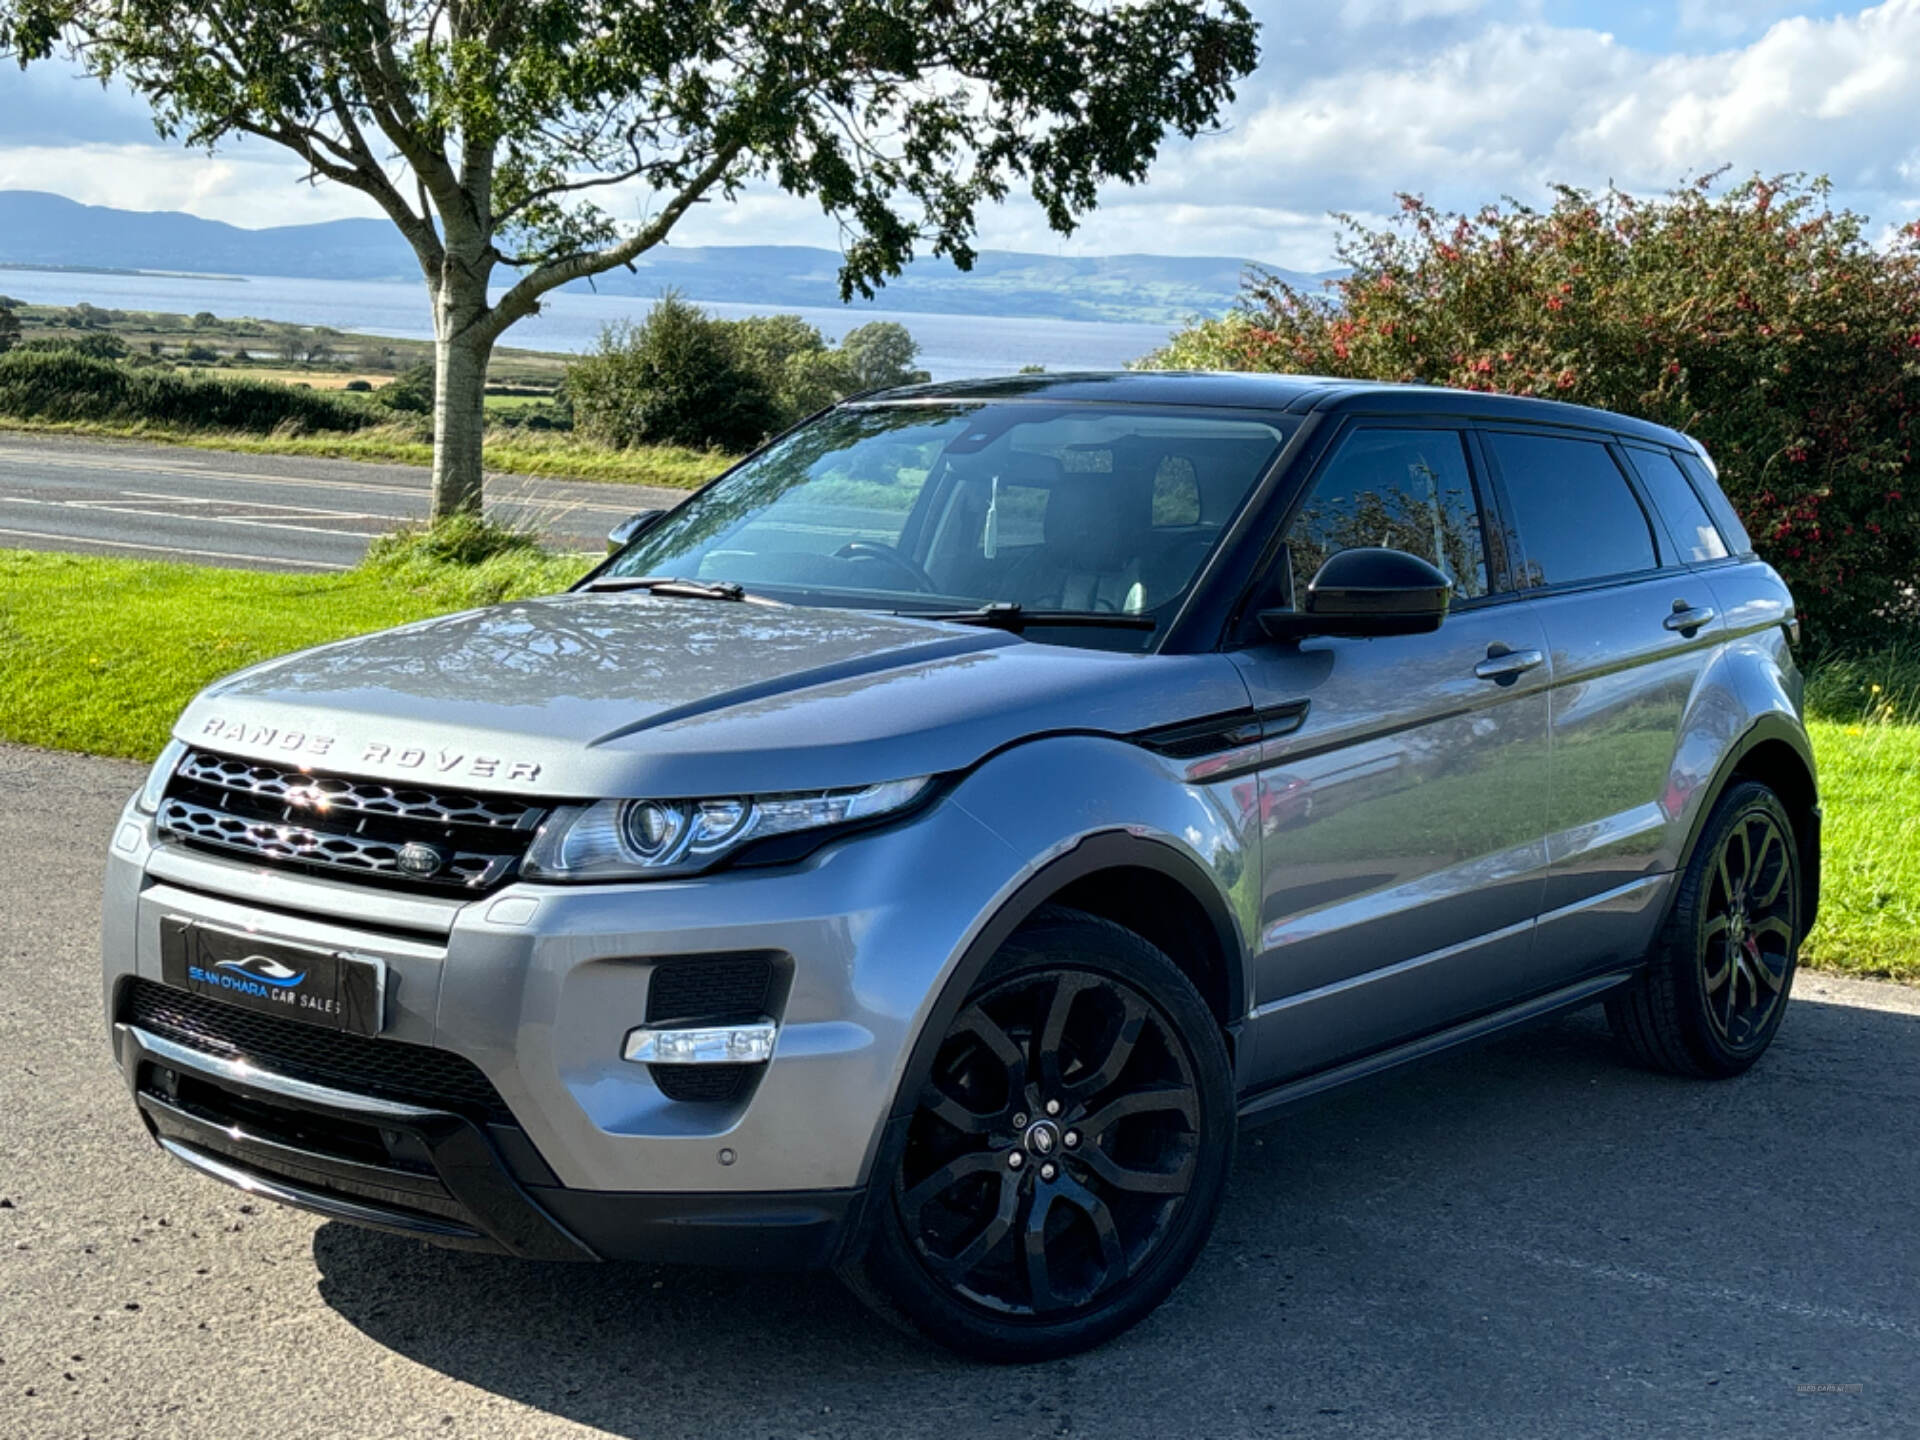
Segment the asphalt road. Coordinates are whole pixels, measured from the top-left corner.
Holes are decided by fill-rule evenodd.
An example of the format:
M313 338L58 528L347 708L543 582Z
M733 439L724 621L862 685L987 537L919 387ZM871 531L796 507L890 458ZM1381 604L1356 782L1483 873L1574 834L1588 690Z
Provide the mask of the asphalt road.
M1161 1313L1101 1352L1047 1367L978 1369L933 1352L873 1321L828 1278L606 1267L546 1267L439 1252L249 1201L169 1163L144 1137L108 1060L97 1003L95 886L107 832L136 767L0 747L0 1435L256 1437L515 1436L729 1437L1166 1436L1912 1436L1920 1397L1920 991L1805 976L1775 1051L1742 1081L1686 1084L1623 1068L1591 1016L1574 1017L1302 1109L1245 1139L1221 1225L1193 1275Z
M54 435L0 432L0 548L62 550L299 571L344 569L358 562L373 536L428 514L428 472L418 467L231 453ZM493 475L488 482L488 508L503 519L538 526L557 544L599 551L611 526L634 511L677 503L685 491Z

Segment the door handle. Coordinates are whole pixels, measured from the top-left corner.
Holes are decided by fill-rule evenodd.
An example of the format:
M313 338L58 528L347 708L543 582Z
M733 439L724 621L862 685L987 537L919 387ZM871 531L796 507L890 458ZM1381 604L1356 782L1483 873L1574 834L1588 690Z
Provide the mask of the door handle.
M1663 620L1665 629L1678 632L1689 639L1700 629L1709 624L1716 618L1716 611L1709 607L1692 607L1683 600L1676 600L1671 614Z
M1491 649L1487 658L1476 665L1474 673L1479 678L1505 684L1514 681L1522 674L1543 664L1545 660L1543 652L1537 649L1517 651L1503 649L1496 651Z

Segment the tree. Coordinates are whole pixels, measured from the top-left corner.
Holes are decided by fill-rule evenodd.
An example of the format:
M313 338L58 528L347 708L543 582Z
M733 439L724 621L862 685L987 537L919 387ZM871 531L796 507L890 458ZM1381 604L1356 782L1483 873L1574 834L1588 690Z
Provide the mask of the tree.
M727 331L740 364L754 373L774 399L771 429L783 429L840 398L845 393L837 360L820 331L795 314L746 317L732 322L712 321Z
M407 368L376 392L380 401L393 410L405 413L428 414L434 412L435 370L433 365L422 362Z
M1238 313L1187 330L1148 363L1164 367L1271 370L1438 384L1550 397L1643 416L1699 438L1717 458L1725 488L1759 549L1790 580L1810 632L1818 641L1873 645L1910 633L1920 613L1914 582L1920 523L1912 433L1920 424L1920 224L1875 246L1862 216L1830 208L1826 183L1798 177L1755 178L1722 190L1710 176L1653 199L1561 188L1546 211L1508 203L1469 216L1446 214L1406 196L1397 223L1373 230L1350 220L1339 255L1350 271L1327 291L1299 291L1268 275L1251 275Z
M22 327L12 306L0 303L0 354L8 351L20 340Z
M499 336L558 286L626 264L665 239L692 207L761 180L815 200L843 225L842 295L869 294L924 246L969 267L978 209L1023 184L1055 230L1070 233L1108 180L1140 181L1169 130L1191 137L1213 122L1256 57L1254 24L1241 0L704 0L670 6L591 0L0 0L0 48L32 60L63 49L87 73L128 83L151 104L160 131L200 147L255 136L292 150L313 174L369 195L411 244L431 297L436 340L435 513L475 509L481 500L485 365ZM512 280L495 299L488 285L504 266Z
M930 377L927 372L913 368L919 349L906 327L896 322L875 321L855 328L842 338L840 350L846 372L849 393L878 388L926 382Z
M614 445L667 444L740 450L749 448L778 426L778 399L759 372L744 360L734 330L671 292L658 301L640 326L611 327L602 334L596 351L569 366L565 385L580 432Z

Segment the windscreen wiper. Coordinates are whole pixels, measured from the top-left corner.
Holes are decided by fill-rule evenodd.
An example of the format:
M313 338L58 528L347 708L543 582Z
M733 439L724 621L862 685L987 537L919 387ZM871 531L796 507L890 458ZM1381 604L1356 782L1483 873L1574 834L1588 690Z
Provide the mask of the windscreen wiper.
M779 605L783 603L750 592L734 581L708 581L668 576L604 576L588 582L578 588L583 592L606 593L640 590L656 595L772 605Z
M910 618L974 624L1018 632L1027 628L1051 626L1115 628L1148 631L1157 628L1157 621L1152 616L1122 612L1028 609L1015 602L995 602L972 610L949 612L895 612Z

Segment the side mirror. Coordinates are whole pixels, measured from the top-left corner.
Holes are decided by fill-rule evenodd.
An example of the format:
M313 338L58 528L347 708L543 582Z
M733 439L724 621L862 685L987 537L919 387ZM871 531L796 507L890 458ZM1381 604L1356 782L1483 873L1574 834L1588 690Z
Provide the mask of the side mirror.
M668 512L659 508L635 513L617 524L608 532L607 547L610 554L619 551L656 522Z
M1314 636L1370 637L1426 633L1437 630L1448 612L1452 584L1435 566L1411 554L1385 548L1357 548L1338 552L1326 561L1308 585L1303 605L1297 610L1262 610L1258 619L1268 635L1279 640Z

